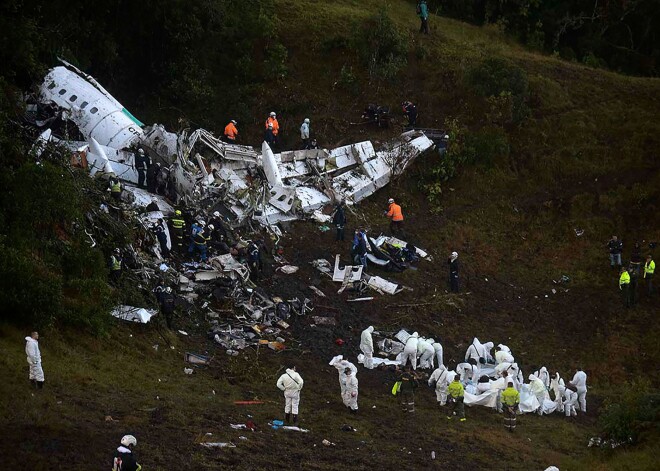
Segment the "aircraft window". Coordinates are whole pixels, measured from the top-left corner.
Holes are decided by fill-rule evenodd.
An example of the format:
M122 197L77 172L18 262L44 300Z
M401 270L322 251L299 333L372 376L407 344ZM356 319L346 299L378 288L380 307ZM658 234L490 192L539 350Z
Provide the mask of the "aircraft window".
M51 83L48 87L49 90L51 90L55 88L56 87L56 83L55 82L51 82Z
M97 107L93 107L90 109L90 113L93 114L94 114L98 112L98 108Z
M76 95L72 95L69 99L71 102L75 102L77 100L77 96Z
M59 95L63 95L67 92L66 91L65 89L61 89L59 92Z
M82 110L83 109L86 107L87 107L88 103L89 102L83 101L80 106Z

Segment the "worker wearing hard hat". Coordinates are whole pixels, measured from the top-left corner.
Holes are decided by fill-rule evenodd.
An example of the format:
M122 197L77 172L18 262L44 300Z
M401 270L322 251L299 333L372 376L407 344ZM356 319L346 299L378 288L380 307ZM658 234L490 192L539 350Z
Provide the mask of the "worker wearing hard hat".
M224 135L226 142L232 143L236 142L238 136L237 123L233 118L226 126L224 130Z
M310 120L309 118L305 118L303 123L300 128L300 131L302 143L302 149L309 149L310 129Z
M133 450L137 443L136 438L132 435L125 435L121 440L120 445L117 449L114 455L112 471L139 471L143 468L138 464Z
M265 123L266 132L268 137L273 141L269 143L267 138L266 140L271 146L277 143L279 132L279 125L276 114L275 112L271 112Z
M390 231L394 236L402 232L404 218L402 212L401 206L395 203L395 201L393 198L389 198L388 203L389 204L388 209L384 214L390 219Z

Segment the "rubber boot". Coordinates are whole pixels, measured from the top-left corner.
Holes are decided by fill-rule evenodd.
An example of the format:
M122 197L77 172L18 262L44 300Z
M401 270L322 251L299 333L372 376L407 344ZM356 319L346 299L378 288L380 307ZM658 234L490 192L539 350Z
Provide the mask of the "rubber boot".
M44 383L44 381L37 381L37 386L39 390L43 389Z
M285 422L288 423L290 422L291 416L290 418L291 414L290 413L286 413L285 416Z
M298 420L298 416L297 414L293 414L293 424L296 425L297 425Z

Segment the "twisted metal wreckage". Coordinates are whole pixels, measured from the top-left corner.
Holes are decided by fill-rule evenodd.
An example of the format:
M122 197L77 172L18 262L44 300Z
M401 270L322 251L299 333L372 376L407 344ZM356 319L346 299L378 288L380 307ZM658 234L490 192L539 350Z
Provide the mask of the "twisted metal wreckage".
M275 154L267 143L263 143L260 152L249 146L224 143L204 129L171 133L158 123L147 127L136 118L93 78L65 61L62 65L51 69L46 76L37 96L28 98L26 105L26 119L42 132L31 150L38 157L50 141L63 145L72 151L72 164L88 170L91 176L109 177L114 176L127 183L124 187L134 206L145 207L156 198L159 211L143 213L137 217L145 228L175 211L167 200L137 188L138 174L135 164L135 151L140 147L167 172L170 201L178 205L218 209L231 229L254 221L278 234L277 223L311 217L323 223L331 219L320 210L327 205L339 201L354 204L371 195L403 171L419 155L435 145L422 131L407 131L377 151L369 140L329 150L323 149L287 151ZM203 296L210 300L232 299L235 306L242 310L231 324L220 324L218 315L205 301L202 306L213 326L210 335L231 354L249 344L264 343L278 352L283 346L280 334L291 314L303 315L313 309L309 300L270 298L250 282L247 267L228 254L210 258L207 264L184 263L178 271L162 263L159 269L170 273L182 296L193 303ZM156 311L119 305L113 312L116 317L145 323ZM398 286L377 277L372 277L374 289L394 294ZM161 259L156 243L151 250ZM172 247L168 230L167 247ZM417 249L423 259L427 254ZM264 337L277 338L268 342Z

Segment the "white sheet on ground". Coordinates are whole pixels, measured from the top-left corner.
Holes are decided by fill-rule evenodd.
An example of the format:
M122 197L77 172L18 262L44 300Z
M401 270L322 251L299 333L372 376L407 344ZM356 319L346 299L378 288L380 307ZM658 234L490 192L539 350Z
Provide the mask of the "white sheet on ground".
M382 364L387 365L400 365L401 363L400 361L387 359L385 358L373 357L373 364L374 366L378 366ZM358 358L358 363L365 365L364 364L364 356L363 354L359 354L357 358Z
M481 394L473 394L466 392L464 394L464 403L469 406L478 405L493 408L497 407L498 389L492 389Z
M115 317L122 320L133 322L144 323L148 323L152 317L158 313L154 310L149 310L142 308L132 307L134 306L119 305L110 313Z

